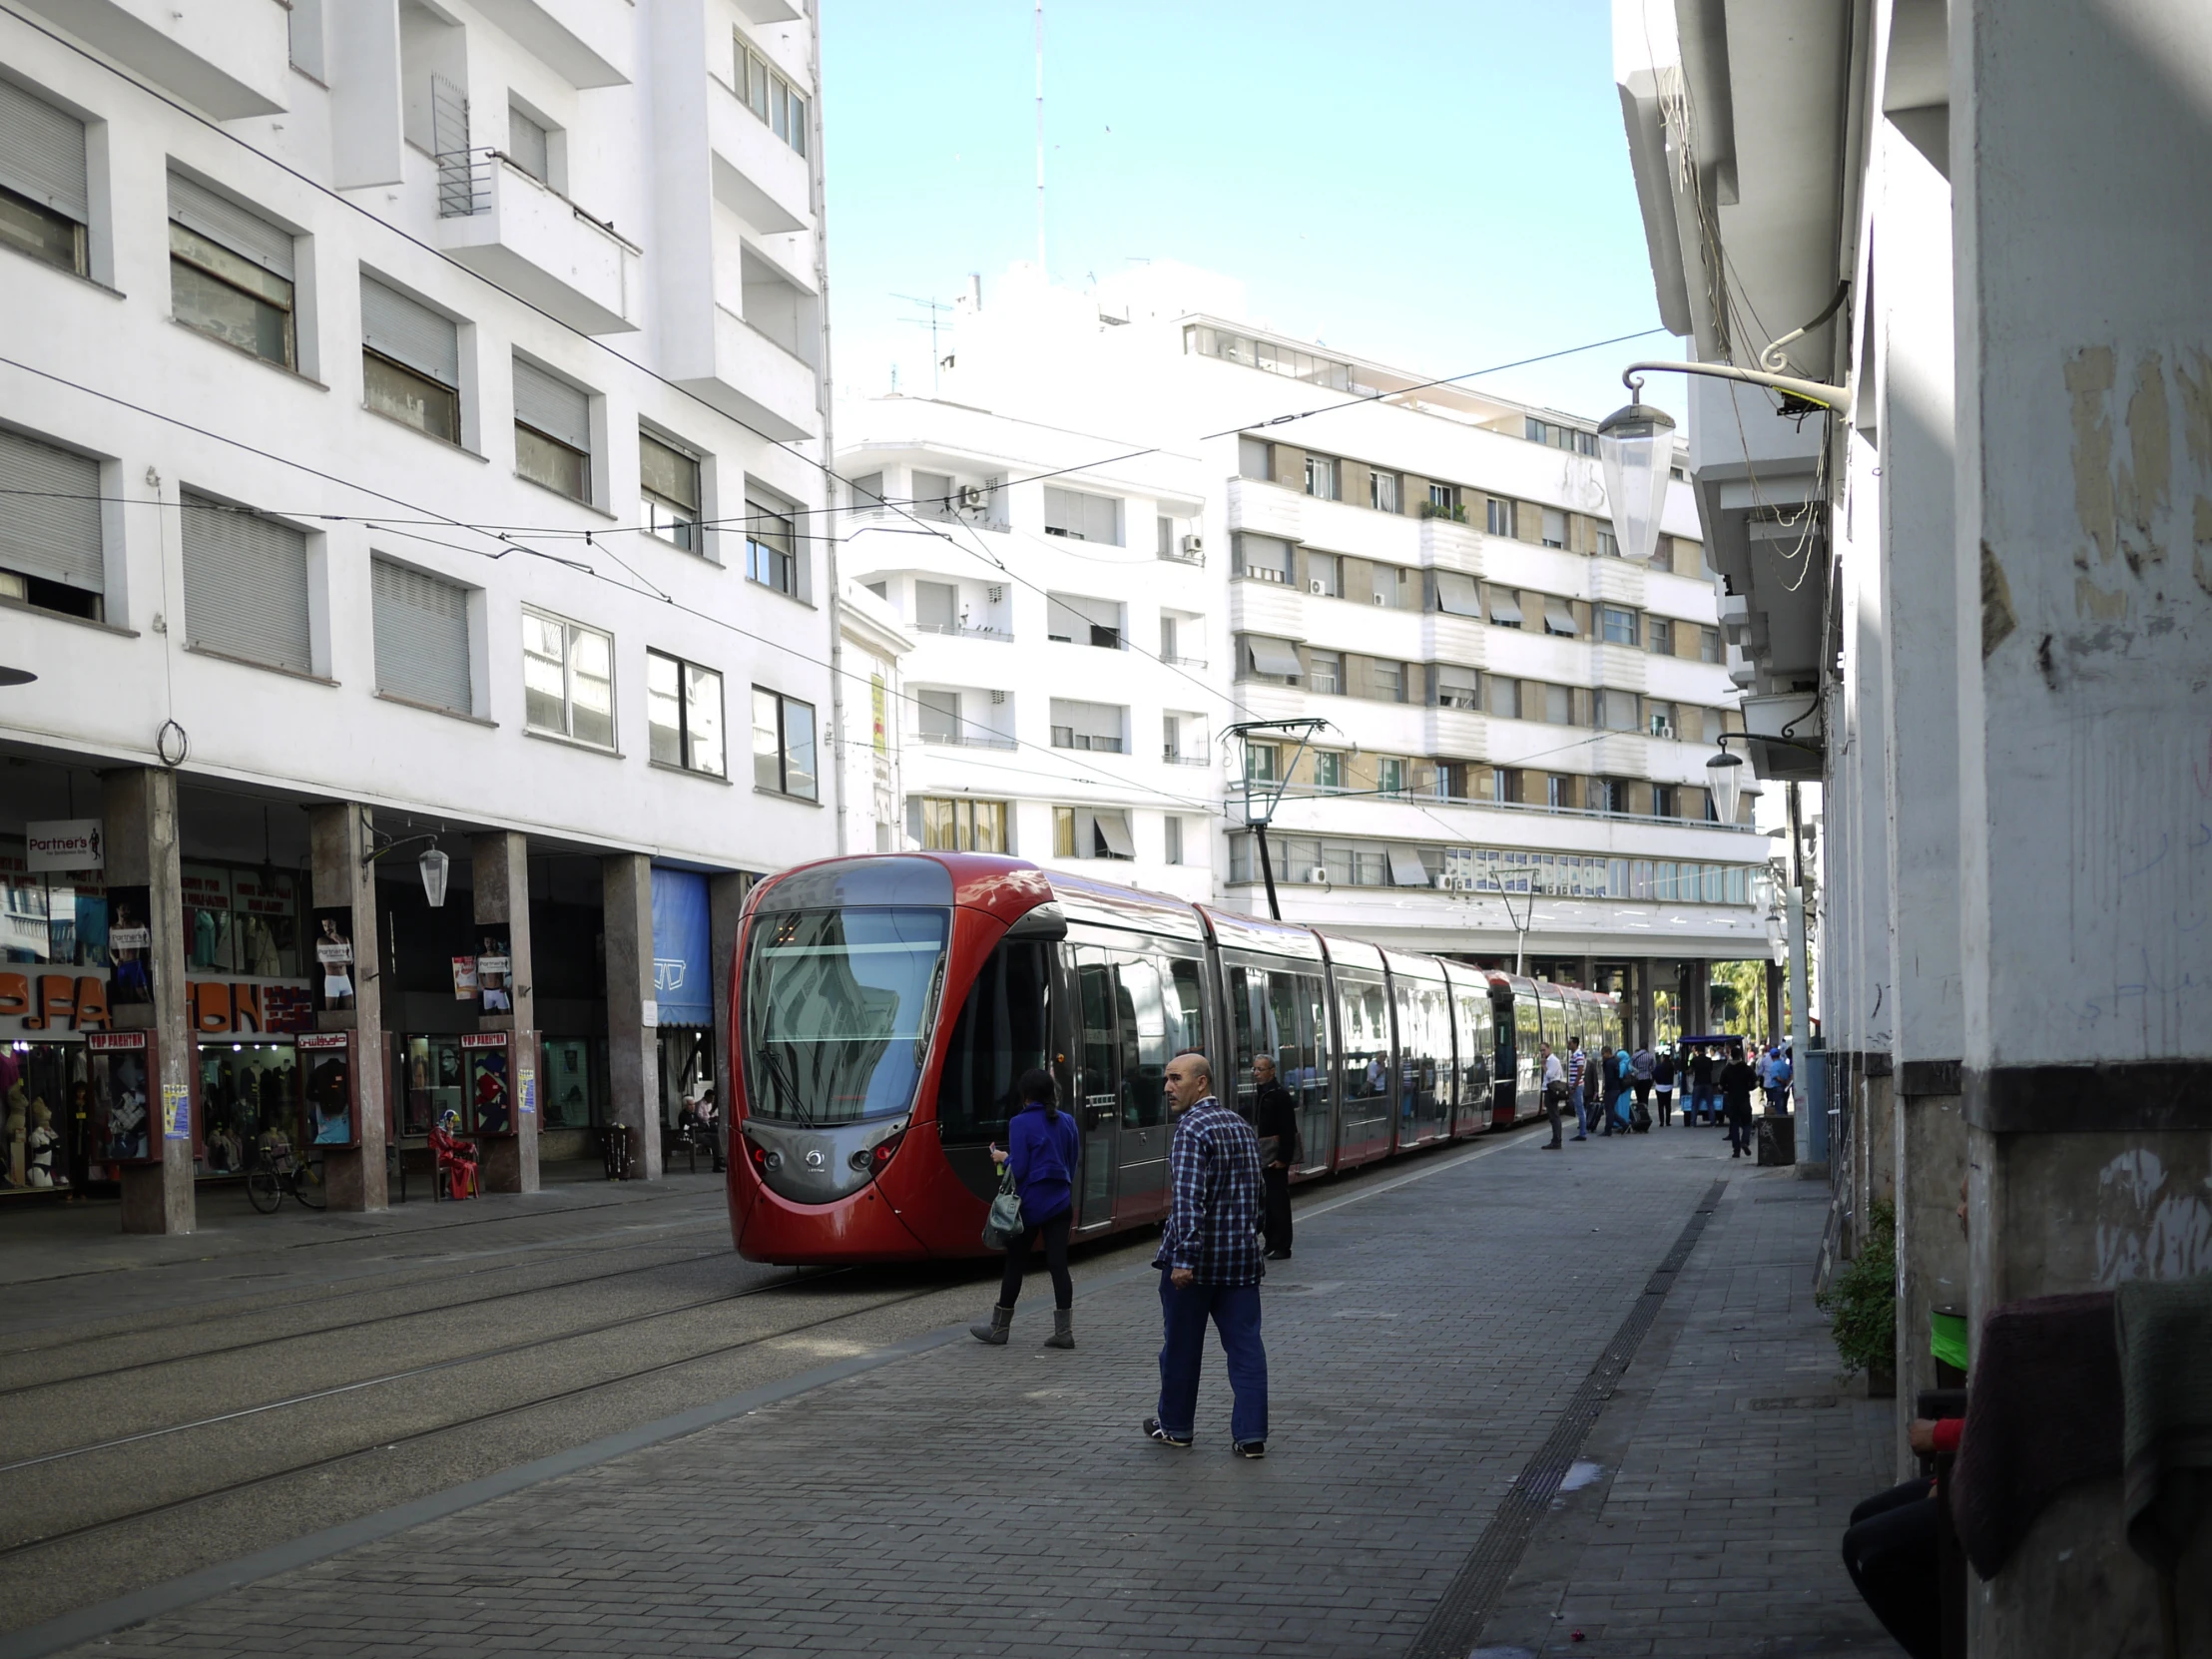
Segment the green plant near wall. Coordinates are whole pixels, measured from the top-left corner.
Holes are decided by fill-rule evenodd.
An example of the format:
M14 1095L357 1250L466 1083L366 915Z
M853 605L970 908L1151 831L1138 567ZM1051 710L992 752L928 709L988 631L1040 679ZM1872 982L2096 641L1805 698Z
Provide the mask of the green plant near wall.
M1859 1253L1817 1298L1817 1304L1830 1315L1832 1334L1847 1372L1889 1371L1896 1361L1896 1218L1893 1204L1878 1200L1870 1206L1866 1231Z
M1418 507L1418 516L1423 519L1440 518L1463 524L1468 522L1467 510L1464 504L1442 504L1431 501L1422 501Z

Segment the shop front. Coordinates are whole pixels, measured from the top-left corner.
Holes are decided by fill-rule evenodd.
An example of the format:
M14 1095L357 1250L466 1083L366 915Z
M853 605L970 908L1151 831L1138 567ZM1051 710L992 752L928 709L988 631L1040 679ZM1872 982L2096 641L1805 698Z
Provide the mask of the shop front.
M652 871L652 892L655 1011L658 1034L659 1110L664 1129L675 1130L685 1107L714 1096L716 1076L708 877L701 873L655 865Z

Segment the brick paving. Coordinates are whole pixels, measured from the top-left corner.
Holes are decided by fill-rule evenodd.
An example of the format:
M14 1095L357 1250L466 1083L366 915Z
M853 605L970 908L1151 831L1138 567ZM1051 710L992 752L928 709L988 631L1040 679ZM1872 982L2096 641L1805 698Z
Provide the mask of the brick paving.
M1137 1435L1156 1388L1157 1305L1149 1273L1097 1281L1078 1304L1076 1353L1041 1352L1050 1299L1033 1279L1007 1349L943 1346L670 1443L623 1456L169 1614L96 1644L105 1655L254 1652L341 1656L947 1654L1373 1655L1402 1653L1714 1177L1732 1184L1637 1362L1590 1437L1609 1474L1564 1497L1492 1623L1585 1628L1578 1653L1868 1653L1835 1552L1841 1510L1879 1480L1880 1412L1867 1404L1752 1411L1755 1397L1838 1395L1830 1350L1806 1310L1821 1191L1714 1155L1717 1133L1678 1130L1545 1154L1531 1137L1409 1165L1404 1183L1315 1192L1300 1223L1298 1259L1276 1266L1265 1299L1276 1419L1266 1462L1230 1457L1219 1351L1210 1357L1194 1452L1166 1451Z

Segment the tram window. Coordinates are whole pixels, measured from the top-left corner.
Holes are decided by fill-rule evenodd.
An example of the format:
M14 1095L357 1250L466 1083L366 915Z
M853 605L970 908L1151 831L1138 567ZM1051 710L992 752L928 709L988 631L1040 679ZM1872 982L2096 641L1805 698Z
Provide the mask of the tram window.
M1002 941L979 971L949 1039L938 1091L938 1114L943 1141L948 1144L1003 1141L1020 1077L1028 1069L1047 1065L1050 1025L1048 947L1040 941Z
M1343 1052L1340 1057L1346 1100L1371 1099L1388 1094L1389 1015L1383 986L1380 982L1341 976L1339 982Z
M1170 1056L1185 1049L1207 1050L1204 990L1200 962L1188 958L1174 957L1167 960L1168 979L1164 987Z
M1164 1075L1167 1062L1172 1056L1159 968L1152 959L1121 956L1114 965L1121 1030L1120 1041L1122 1122L1125 1127L1152 1127L1162 1122L1164 1114Z
M1110 968L1097 961L1085 961L1075 969L1081 1027L1079 1039L1080 1075L1076 1090L1084 1104L1105 1097L1111 1099L1116 1093L1113 1012L1114 994Z

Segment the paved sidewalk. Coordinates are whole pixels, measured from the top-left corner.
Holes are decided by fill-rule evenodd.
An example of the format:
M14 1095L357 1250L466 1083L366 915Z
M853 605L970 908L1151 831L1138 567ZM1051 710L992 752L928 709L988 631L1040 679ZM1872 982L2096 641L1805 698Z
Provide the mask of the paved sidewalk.
M1004 1351L956 1341L655 1448L624 1455L155 1619L97 1645L105 1655L251 1652L349 1655L884 1653L1370 1656L1404 1652L1713 1180L1731 1184L1629 1376L1590 1438L1601 1451L1631 1408L1642 1415L1613 1472L1563 1499L1556 1519L1595 1527L1584 1539L1542 1528L1497 1617L1588 1631L1577 1652L1865 1653L1836 1557L1834 1515L1873 1483L1879 1436L1870 1406L1752 1411L1756 1396L1838 1394L1826 1340L1802 1317L1823 1190L1716 1156L1717 1134L1682 1130L1546 1154L1527 1136L1429 1159L1308 1201L1293 1263L1276 1265L1265 1296L1275 1421L1266 1462L1232 1459L1219 1352L1210 1357L1194 1452L1170 1452L1137 1434L1158 1382L1155 1277L1141 1268L1096 1284L1078 1305L1076 1353L1041 1352L1050 1299L1034 1279ZM1765 1647L1713 1645L1756 1618ZM1779 1599L1758 1586L1779 1577L1798 1587Z

